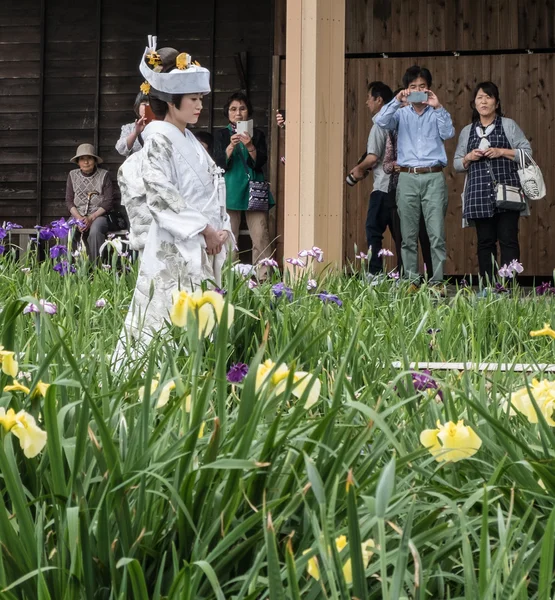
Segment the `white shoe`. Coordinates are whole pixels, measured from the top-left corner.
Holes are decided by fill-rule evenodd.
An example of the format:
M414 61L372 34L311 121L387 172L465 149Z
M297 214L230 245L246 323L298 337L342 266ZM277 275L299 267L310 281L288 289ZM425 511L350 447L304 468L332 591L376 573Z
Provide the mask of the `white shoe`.
M367 272L366 277L367 283L371 286L375 286L379 285L385 281L386 277L383 273L374 274L368 273Z

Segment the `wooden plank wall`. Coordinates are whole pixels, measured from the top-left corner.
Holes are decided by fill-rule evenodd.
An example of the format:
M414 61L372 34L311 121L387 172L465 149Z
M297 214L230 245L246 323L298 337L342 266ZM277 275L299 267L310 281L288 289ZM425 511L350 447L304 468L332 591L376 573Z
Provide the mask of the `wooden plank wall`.
M208 0L189 9L181 0L117 0L92 0L85 4L64 0L18 0L3 17L0 24L0 222L7 219L15 220L26 226L34 225L40 212L42 223L65 215L64 192L68 171L73 167L68 163L79 143L99 141L99 151L114 179L122 159L114 149L122 124L133 121L132 105L141 81L138 71L138 63L149 33L158 33L159 46L168 45L187 51L204 66L213 68L213 93L207 97L199 128L220 127L226 124L221 109L228 95L240 87L234 56L237 52L247 52L247 78L256 124L267 132L273 35L272 1L244 0L240 11L232 4L217 0ZM41 56L44 63L44 97L41 111ZM44 6L44 19L41 19L40 3ZM45 52L41 55L42 40ZM39 159L41 144L43 156Z
M555 3L551 0L347 0L346 53L438 52L442 51L489 50L520 48L524 49L551 48L555 47Z
M0 22L0 209L1 219L32 219L36 209L36 196L38 141L38 120L40 89L40 77L41 19L36 0L20 0L10 10L9 23L4 14Z
M555 262L555 231L552 217L555 206L555 174L551 166L555 163L555 54L520 54L516 55L369 59L347 59L346 64L346 170L354 165L365 148L371 121L365 102L368 81L380 80L395 88L399 86L406 67L416 64L428 67L432 73L434 82L433 86L440 100L453 117L457 135L446 144L449 166L446 172L449 191L449 204L446 222L446 233L448 258L445 273L450 274L477 273L475 232L472 228L462 229L461 196L465 176L453 172L452 163L459 131L470 122L471 91L479 81L491 80L499 85L503 112L517 122L530 140L537 160L544 174L548 191L547 199L531 204L531 217L521 219L520 237L522 261L527 275L551 275ZM372 182L370 177L353 188L346 187L344 206L345 214L344 240L346 257L353 261L355 243L360 249L366 246L364 226ZM393 245L388 235L384 244L393 249Z

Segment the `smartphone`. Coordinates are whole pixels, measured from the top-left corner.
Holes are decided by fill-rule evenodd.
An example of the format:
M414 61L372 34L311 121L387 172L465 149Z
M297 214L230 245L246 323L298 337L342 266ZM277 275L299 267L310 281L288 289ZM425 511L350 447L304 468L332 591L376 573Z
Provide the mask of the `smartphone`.
M145 105L145 116L146 124L150 123L151 121L155 120L155 116L150 106L151 105Z
M428 100L428 95L426 92L418 91L413 91L406 97L406 101L410 103L420 103L424 102Z

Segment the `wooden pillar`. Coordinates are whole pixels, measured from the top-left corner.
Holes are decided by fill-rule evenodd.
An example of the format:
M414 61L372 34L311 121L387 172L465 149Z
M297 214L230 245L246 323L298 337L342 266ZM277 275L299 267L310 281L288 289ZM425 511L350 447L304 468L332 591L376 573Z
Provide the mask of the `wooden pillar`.
M325 261L341 266L343 259L343 190L344 104L345 0L287 0L286 73L286 155L284 209L284 257L296 256L299 250L317 245L325 251Z

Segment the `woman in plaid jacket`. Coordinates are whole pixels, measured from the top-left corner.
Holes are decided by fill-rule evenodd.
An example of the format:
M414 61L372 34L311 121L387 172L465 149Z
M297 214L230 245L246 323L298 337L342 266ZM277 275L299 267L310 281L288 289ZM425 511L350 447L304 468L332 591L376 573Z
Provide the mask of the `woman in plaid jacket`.
M495 266L497 262L497 243L500 249L500 258L499 265L507 265L512 261L521 258L518 238L519 218L530 214L528 207L523 212L501 209L496 206L496 183L520 187L519 178L517 172L516 149L522 149L531 154L530 144L519 126L511 119L503 117L498 87L493 82L481 82L474 89L472 122L461 131L455 155L454 166L457 171L467 173L463 194L463 225L470 224L475 226L477 234L477 250L480 276L493 279L495 275Z

